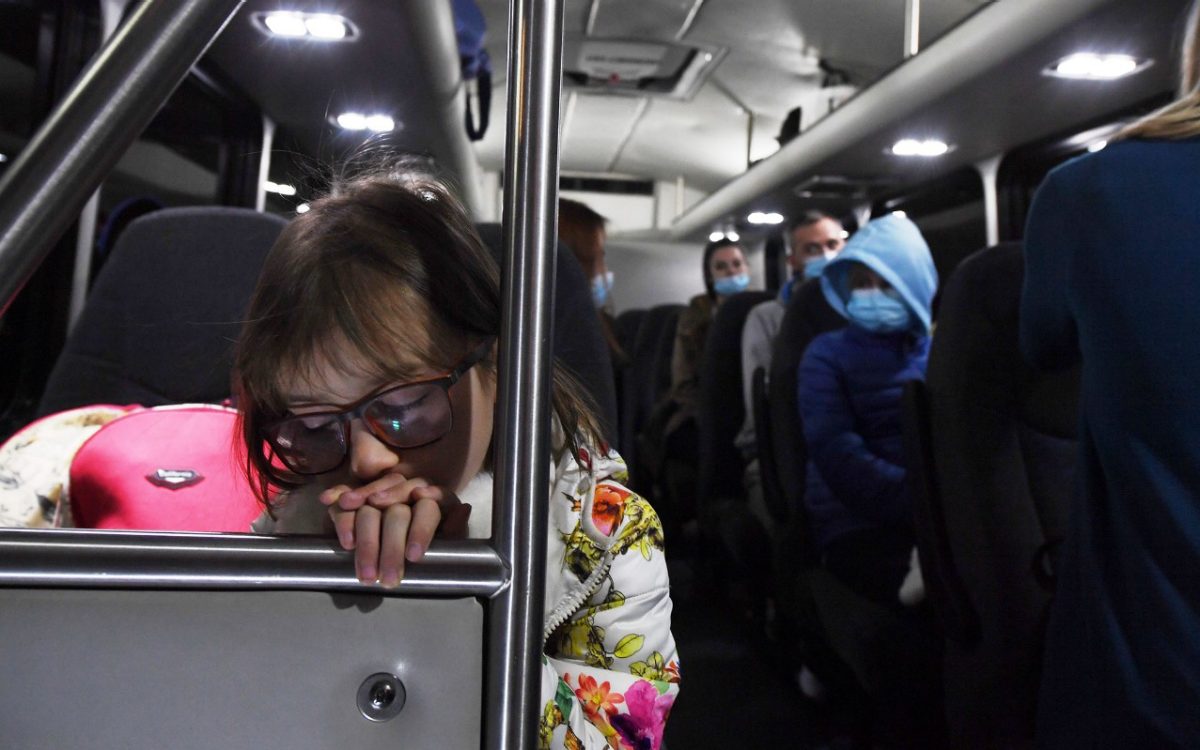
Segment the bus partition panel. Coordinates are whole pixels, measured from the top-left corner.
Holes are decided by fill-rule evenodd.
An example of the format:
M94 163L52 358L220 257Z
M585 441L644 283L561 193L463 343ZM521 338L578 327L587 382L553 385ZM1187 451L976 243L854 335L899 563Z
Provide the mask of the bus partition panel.
M410 566L396 596L447 597L425 601L402 601L354 582L350 556L325 541L210 535L28 530L0 531L0 662L6 677L0 705L0 745L34 747L161 747L163 739L185 746L243 746L264 725L285 733L258 743L273 746L285 735L294 747L333 745L316 727L329 720L339 740L367 737L361 746L398 746L382 727L399 702L403 678L437 681L436 689L455 689L446 724L435 711L420 721L420 733L442 747L457 747L445 734L463 728L479 735L474 717L483 717L483 746L491 750L534 748L537 738L548 481L551 288L554 278L563 0L510 0L509 113L506 160L504 289L500 349L494 546L433 544L424 563ZM82 206L193 65L243 4L244 0L177 0L142 4L106 44L0 180L0 312L6 310ZM155 740L130 741L147 717L154 717ZM459 657L432 666L439 642ZM471 600L478 596L488 608L487 618ZM293 683L319 690L291 692ZM464 648L473 637L482 649Z

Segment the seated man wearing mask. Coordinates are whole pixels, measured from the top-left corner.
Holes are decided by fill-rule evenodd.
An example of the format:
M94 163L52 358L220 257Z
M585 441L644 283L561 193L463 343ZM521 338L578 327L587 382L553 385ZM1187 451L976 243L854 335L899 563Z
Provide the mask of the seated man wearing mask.
M791 221L788 228L789 250L787 261L792 276L783 285L777 298L757 305L749 313L743 327L741 340L742 352L742 380L745 416L743 425L734 442L747 460L753 459L757 453L752 395L753 373L760 367L769 372L773 345L792 294L806 281L818 279L827 263L838 255L846 241L847 233L840 221L820 211L810 209ZM757 477L757 465L747 467L747 472ZM758 483L747 476L748 487Z

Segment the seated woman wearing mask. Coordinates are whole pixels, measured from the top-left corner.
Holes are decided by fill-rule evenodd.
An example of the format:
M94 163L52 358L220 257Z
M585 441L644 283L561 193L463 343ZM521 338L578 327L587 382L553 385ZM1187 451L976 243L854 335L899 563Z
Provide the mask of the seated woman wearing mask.
M678 407L667 424L665 432L668 436L684 423L694 420L699 392L700 368L706 336L720 304L725 298L746 290L750 282L749 269L741 246L728 238L711 242L705 247L703 257L703 275L706 291L692 298L687 308L681 313L677 324L671 364L671 387L667 398Z

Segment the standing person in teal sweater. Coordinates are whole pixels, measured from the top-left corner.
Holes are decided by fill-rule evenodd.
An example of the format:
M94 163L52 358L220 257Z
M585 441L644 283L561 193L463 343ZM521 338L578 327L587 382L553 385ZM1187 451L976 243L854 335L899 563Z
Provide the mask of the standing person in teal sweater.
M1200 281L1200 2L1195 2L1190 15L1184 51L1182 98L1127 129L1106 150L1068 162L1051 173L1034 198L1026 234L1026 276L1021 309L1022 347L1037 366L1056 367L1082 360L1081 461L1071 523L1059 560L1057 590L1048 633L1038 719L1038 746L1046 748L1200 747L1200 356L1195 307Z

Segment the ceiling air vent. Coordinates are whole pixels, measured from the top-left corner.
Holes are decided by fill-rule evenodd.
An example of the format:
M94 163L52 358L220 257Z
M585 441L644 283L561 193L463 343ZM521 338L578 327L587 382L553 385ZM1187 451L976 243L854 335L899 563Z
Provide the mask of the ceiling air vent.
M725 52L721 49L695 46L671 42L619 39L604 39L574 36L564 40L563 72L566 88L586 93L645 96L649 95L682 100L690 99L715 67Z

